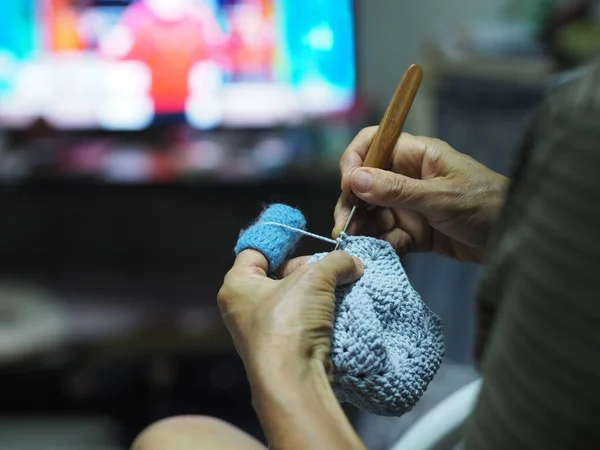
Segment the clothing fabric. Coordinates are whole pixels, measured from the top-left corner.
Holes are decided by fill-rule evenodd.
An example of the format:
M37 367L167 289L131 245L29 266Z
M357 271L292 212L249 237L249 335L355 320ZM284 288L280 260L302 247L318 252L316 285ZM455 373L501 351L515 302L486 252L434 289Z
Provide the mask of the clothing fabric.
M491 239L484 275L478 294L475 356L482 369L484 382L478 403L466 430L465 449L545 449L596 449L600 443L600 428L596 425L600 405L600 251L600 65L596 62L580 77L555 90L541 106L524 140L504 210Z

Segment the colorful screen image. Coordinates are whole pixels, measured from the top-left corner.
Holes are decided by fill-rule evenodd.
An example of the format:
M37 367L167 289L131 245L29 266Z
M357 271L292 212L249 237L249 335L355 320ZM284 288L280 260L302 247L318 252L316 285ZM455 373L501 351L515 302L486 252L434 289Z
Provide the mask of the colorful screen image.
M184 120L196 128L265 126L300 122L349 109L355 99L354 33L351 0L3 0L0 5L0 126L23 127L40 118L59 128L142 129L164 120Z

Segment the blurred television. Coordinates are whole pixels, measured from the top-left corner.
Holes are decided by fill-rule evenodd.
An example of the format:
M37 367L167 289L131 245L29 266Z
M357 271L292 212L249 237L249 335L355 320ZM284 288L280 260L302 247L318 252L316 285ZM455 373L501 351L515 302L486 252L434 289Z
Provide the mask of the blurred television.
M349 110L355 101L355 83L354 26L352 0L1 0L0 5L0 127L10 129L26 128L41 119L54 128L68 130L141 130L163 123L183 123L197 129L268 127L301 123Z

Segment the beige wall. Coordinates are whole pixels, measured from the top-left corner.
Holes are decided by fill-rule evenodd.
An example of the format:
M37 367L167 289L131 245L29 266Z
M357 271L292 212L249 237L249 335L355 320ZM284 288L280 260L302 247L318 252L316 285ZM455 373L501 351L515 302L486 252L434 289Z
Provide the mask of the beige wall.
M477 20L492 20L499 15L506 0L356 0L358 61L360 73L360 86L365 94L374 99L380 108L384 108L404 71L411 63L420 63L420 47L424 40L434 36L448 36L462 24Z

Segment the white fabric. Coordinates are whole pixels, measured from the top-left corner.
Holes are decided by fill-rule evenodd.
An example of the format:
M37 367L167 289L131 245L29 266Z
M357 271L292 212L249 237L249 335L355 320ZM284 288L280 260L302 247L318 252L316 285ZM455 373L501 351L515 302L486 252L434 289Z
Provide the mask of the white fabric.
M457 391L443 401L422 418L406 432L402 438L390 450L452 450L459 444L462 438L462 427L475 405L481 388L482 379L478 379Z

